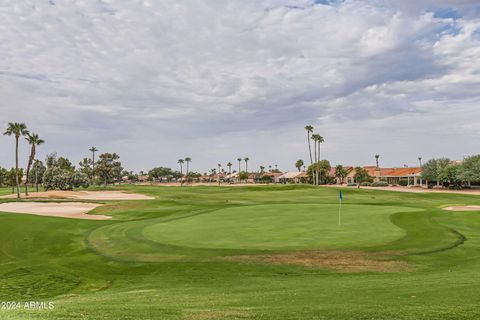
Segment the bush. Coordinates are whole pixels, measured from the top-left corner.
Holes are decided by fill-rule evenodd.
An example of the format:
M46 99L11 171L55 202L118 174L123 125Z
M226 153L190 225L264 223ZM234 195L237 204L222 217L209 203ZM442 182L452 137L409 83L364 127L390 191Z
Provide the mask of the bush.
M357 184L355 183L348 183L347 186L357 186Z
M88 188L90 185L90 181L87 175L81 172L77 171L74 176L73 179L73 184L75 188L83 187L84 188Z
M68 190L73 190L74 179L72 171L62 169L56 166L54 166L47 169L44 174L43 179L44 187L47 191L51 189Z
M362 181L361 186L372 186L372 183L368 182L363 182Z
M404 186L408 186L408 180L400 180L398 184L401 186L406 187Z
M387 187L390 185L387 182L383 181L377 181L379 182L375 182L370 185L373 187Z

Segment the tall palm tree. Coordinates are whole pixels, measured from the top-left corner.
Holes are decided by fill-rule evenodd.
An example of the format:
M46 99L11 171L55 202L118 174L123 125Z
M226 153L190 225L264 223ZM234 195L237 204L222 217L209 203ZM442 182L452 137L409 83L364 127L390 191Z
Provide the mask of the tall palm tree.
M304 164L303 160L300 159L296 161L295 166L298 170L300 172L302 167Z
M313 131L314 127L310 125L306 125L304 128L307 132L307 139L309 151L310 164L314 163L313 162L312 154L311 149L311 140L310 135Z
M380 155L376 154L375 156L376 162L376 168L379 169L379 159Z
M18 161L19 163L18 158L19 140L20 136L25 136L29 133L28 132L26 125L23 123L15 123L9 122L6 130L3 135L12 136L12 134L15 138L15 155L16 159L15 168L15 178L17 190L17 198L20 198L20 190L18 172L19 174Z
M38 134L32 133L33 134L28 133L27 132L26 139L31 146L31 150L28 162L26 173L25 194L27 197L28 195L28 189L29 175L31 167L35 159L36 153L36 146L43 144L45 141L39 138Z
M217 164L218 168L218 176L217 174L218 181L218 185L220 185L220 177L221 169L222 165L219 163Z
M238 169L239 168L238 172L240 173L241 171L241 163L242 159L241 158L237 158L237 160L239 165Z
M272 166L270 164L269 166L269 170L271 173L272 170Z
M247 157L244 158L244 159L246 167L245 166L246 169L247 174L248 172L248 161L251 160Z
M260 173L264 173L265 166L264 168L264 166L260 166Z
M189 175L189 163L193 160L189 157L187 157L185 158L186 166L186 181L188 185L189 178L188 173Z
M321 160L321 144L325 141L323 137L320 135L318 135L318 139L317 143L318 149L318 162L322 161ZM317 183L320 184L321 182L321 172L320 167L318 171L317 169L317 176L318 174Z
M181 181L181 185L183 185L183 167L184 161L183 159L179 159L178 162L178 163L180 166L180 170L181 178L180 176Z
M231 171L232 163L230 162L228 162L227 165L229 169L229 175L231 175Z
M313 167L313 181L316 186L318 183L317 165L318 161L317 144L319 140L320 136L319 134L312 134L311 138L314 142L314 163L315 165Z
M92 172L94 171L95 167L95 152L100 151L94 146L92 146L89 150L91 153L92 151Z

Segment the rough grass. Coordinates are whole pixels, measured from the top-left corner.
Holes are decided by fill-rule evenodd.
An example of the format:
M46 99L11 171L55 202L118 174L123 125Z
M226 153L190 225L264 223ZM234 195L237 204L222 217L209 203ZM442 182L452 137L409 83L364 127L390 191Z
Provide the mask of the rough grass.
M325 254L326 243L318 251L307 238L309 250L292 250L287 237L267 250L250 246L194 247L162 242L161 238L146 237L145 227L196 219L232 208L261 205L276 207L302 205L335 206L338 200L338 190L297 186L278 186L231 188L201 187L189 188L130 187L126 190L156 196L155 200L132 202L108 202L107 206L97 209L98 213L113 215L115 220L89 221L0 213L0 301L55 301L55 310L0 310L0 319L476 319L480 317L478 306L480 254L480 217L478 212L448 212L439 208L445 204L480 205L480 197L461 195L396 193L371 190L344 190L346 205L362 206L385 207L418 208L414 211L392 211L382 228L371 228L368 233L359 233L342 247L333 251L336 258ZM383 268L350 272L342 269L375 262L400 265L385 273ZM375 225L377 216L366 213L363 217ZM248 263L229 258L237 256L250 257ZM377 234L379 242L363 241ZM403 231L391 238L387 235L397 229ZM342 239L332 237L332 244ZM228 232L217 239L222 242ZM216 226L212 220L212 235ZM316 263L322 260L330 263Z

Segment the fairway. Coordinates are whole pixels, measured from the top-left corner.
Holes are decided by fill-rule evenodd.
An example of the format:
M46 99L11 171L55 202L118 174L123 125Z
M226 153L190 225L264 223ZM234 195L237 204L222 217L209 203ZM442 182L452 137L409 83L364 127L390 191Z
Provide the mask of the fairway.
M146 195L144 200L125 201L105 200L91 213L113 217L108 220L81 220L0 212L0 301L52 301L56 307L52 310L1 309L0 319L179 319L405 319L478 319L480 315L478 308L480 255L480 211L446 211L445 206L479 206L479 197L466 195L402 193L371 190L345 189L342 213L342 225L338 226L338 189L303 186L275 185L277 186L179 188L148 186L124 186L111 189ZM13 200L1 199L0 203ZM0 193L12 192L4 189Z
M143 234L148 238L166 244L200 248L235 249L271 249L348 248L379 245L393 241L405 235L404 231L390 221L390 215L399 212L419 211L422 209L383 206L355 205L349 205L343 206L342 211L343 224L338 225L338 217L339 209L338 205L298 204L285 204L283 205L267 205L245 206L216 210L211 212L169 222L155 224L144 229Z

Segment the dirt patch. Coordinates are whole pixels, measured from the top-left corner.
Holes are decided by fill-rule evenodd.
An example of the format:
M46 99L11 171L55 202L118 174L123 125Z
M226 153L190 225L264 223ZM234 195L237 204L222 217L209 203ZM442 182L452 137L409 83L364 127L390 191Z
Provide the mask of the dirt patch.
M454 211L480 211L480 206L470 205L468 206L450 206L442 208L443 210Z
M248 313L241 311L198 311L187 314L186 318L184 319L193 320L197 320L230 319L237 319L248 318Z
M42 199L40 198L55 199L68 199L91 200L150 200L155 198L140 194L136 194L128 193L121 191L48 191L46 192L31 192L27 198L23 193L21 196L23 198ZM16 198L16 194L11 194L0 198Z
M37 215L44 216L58 217L78 219L101 220L111 219L111 216L99 215L90 215L86 213L101 205L100 204L73 202L52 203L50 202L8 202L0 204L0 211L5 212Z
M245 262L283 264L299 265L312 268L327 268L342 272L399 272L412 270L412 268L408 263L392 259L393 256L397 256L400 254L394 252L372 253L353 251L304 251L281 254L237 256L227 258L236 261Z

